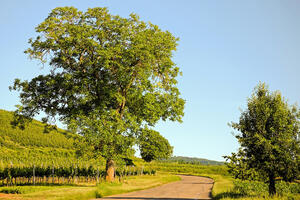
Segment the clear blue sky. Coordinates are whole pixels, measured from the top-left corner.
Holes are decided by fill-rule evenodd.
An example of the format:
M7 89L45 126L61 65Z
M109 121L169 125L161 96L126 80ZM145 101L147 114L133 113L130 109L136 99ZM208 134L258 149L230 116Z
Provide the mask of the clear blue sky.
M300 101L300 91L300 1L294 0L283 1L275 0L224 1L172 0L153 0L149 1L131 0L34 0L0 0L0 54L1 58L0 91L0 109L14 110L14 105L18 104L18 94L9 91L8 86L12 84L15 78L30 79L43 71L37 62L29 60L23 52L28 47L27 40L35 35L34 28L46 18L51 9L60 6L73 6L83 10L89 7L108 7L111 13L126 17L133 12L139 15L142 20L156 24L164 30L168 30L176 36L180 38L178 50L174 55L174 60L183 72L183 76L179 78L179 87L186 102L184 122L181 124L169 122L159 123L156 128L161 134L167 138L174 147L174 155L191 156L219 160L223 160L222 156L237 150L238 144L231 134L232 129L226 124L231 121L237 121L240 114L239 108L245 108L247 99L251 94L254 87L261 81L265 82L269 85L271 90L279 90L292 104Z

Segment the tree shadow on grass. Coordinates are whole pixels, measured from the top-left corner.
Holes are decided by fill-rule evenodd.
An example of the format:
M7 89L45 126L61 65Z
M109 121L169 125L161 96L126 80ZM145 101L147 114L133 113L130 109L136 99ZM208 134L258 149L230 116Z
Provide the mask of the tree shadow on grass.
M228 192L223 192L218 194L211 199L217 200L221 200L219 199L226 198L237 199L245 197L253 197L251 196L239 193L233 192L234 191L230 191Z

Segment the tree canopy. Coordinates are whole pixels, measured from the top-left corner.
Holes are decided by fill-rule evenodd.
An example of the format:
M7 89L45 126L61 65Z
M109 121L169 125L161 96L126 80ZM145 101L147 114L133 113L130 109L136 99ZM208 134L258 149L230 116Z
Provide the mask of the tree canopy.
M257 172L263 180L267 180L269 183L269 192L271 195L276 193L275 182L275 177L282 177L283 180L290 181L296 179L299 174L300 164L300 143L299 139L300 127L300 113L298 107L294 105L291 107L278 91L274 92L270 92L264 83L260 83L255 89L252 97L248 99L247 109L242 112L240 119L238 123L231 123L231 126L239 132L240 132L236 137L241 146L239 152L226 157L230 162L231 169L234 169L234 166L239 169L244 169L253 170L246 172L250 175ZM234 174L240 178L242 174Z
M169 158L172 154L173 152L173 148L169 143L167 139L160 135L160 133L156 131L148 129L144 129L142 133L139 137L139 144L141 157L146 161L149 162L153 160L160 159L165 159Z
M138 134L147 126L153 126L160 120L181 121L185 102L180 96L176 78L180 73L179 69L172 60L173 53L176 49L178 39L169 32L160 30L158 26L141 21L137 15L131 14L129 18L124 18L117 15L111 15L106 8L89 8L85 13L73 7L59 7L54 9L44 21L36 27L37 37L29 40L30 47L25 52L30 58L38 60L49 68L49 73L38 76L29 81L16 79L11 89L20 91L21 104L15 114L15 125L22 126L29 120L42 111L47 115L43 120L47 124L57 117L74 131L88 137L88 139L101 154L108 159L125 152L132 146Z

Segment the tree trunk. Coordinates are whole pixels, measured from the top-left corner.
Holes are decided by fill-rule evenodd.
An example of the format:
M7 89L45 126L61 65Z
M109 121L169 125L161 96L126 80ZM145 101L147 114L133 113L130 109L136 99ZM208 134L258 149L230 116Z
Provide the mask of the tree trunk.
M114 178L115 172L115 164L113 160L112 159L108 159L106 162L106 181L109 182L113 182L115 177Z
M272 174L270 174L269 177L269 195L272 196L276 194L275 179L274 175Z

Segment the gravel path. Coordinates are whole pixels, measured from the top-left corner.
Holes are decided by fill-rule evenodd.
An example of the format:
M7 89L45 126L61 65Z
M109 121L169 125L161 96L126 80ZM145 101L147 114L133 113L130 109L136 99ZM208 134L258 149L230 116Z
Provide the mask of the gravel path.
M193 176L181 175L180 176L182 180L153 188L134 192L123 194L115 195L103 198L103 200L161 200L189 200L193 199L194 200L211 199L210 195L213 184L213 180L209 178Z

